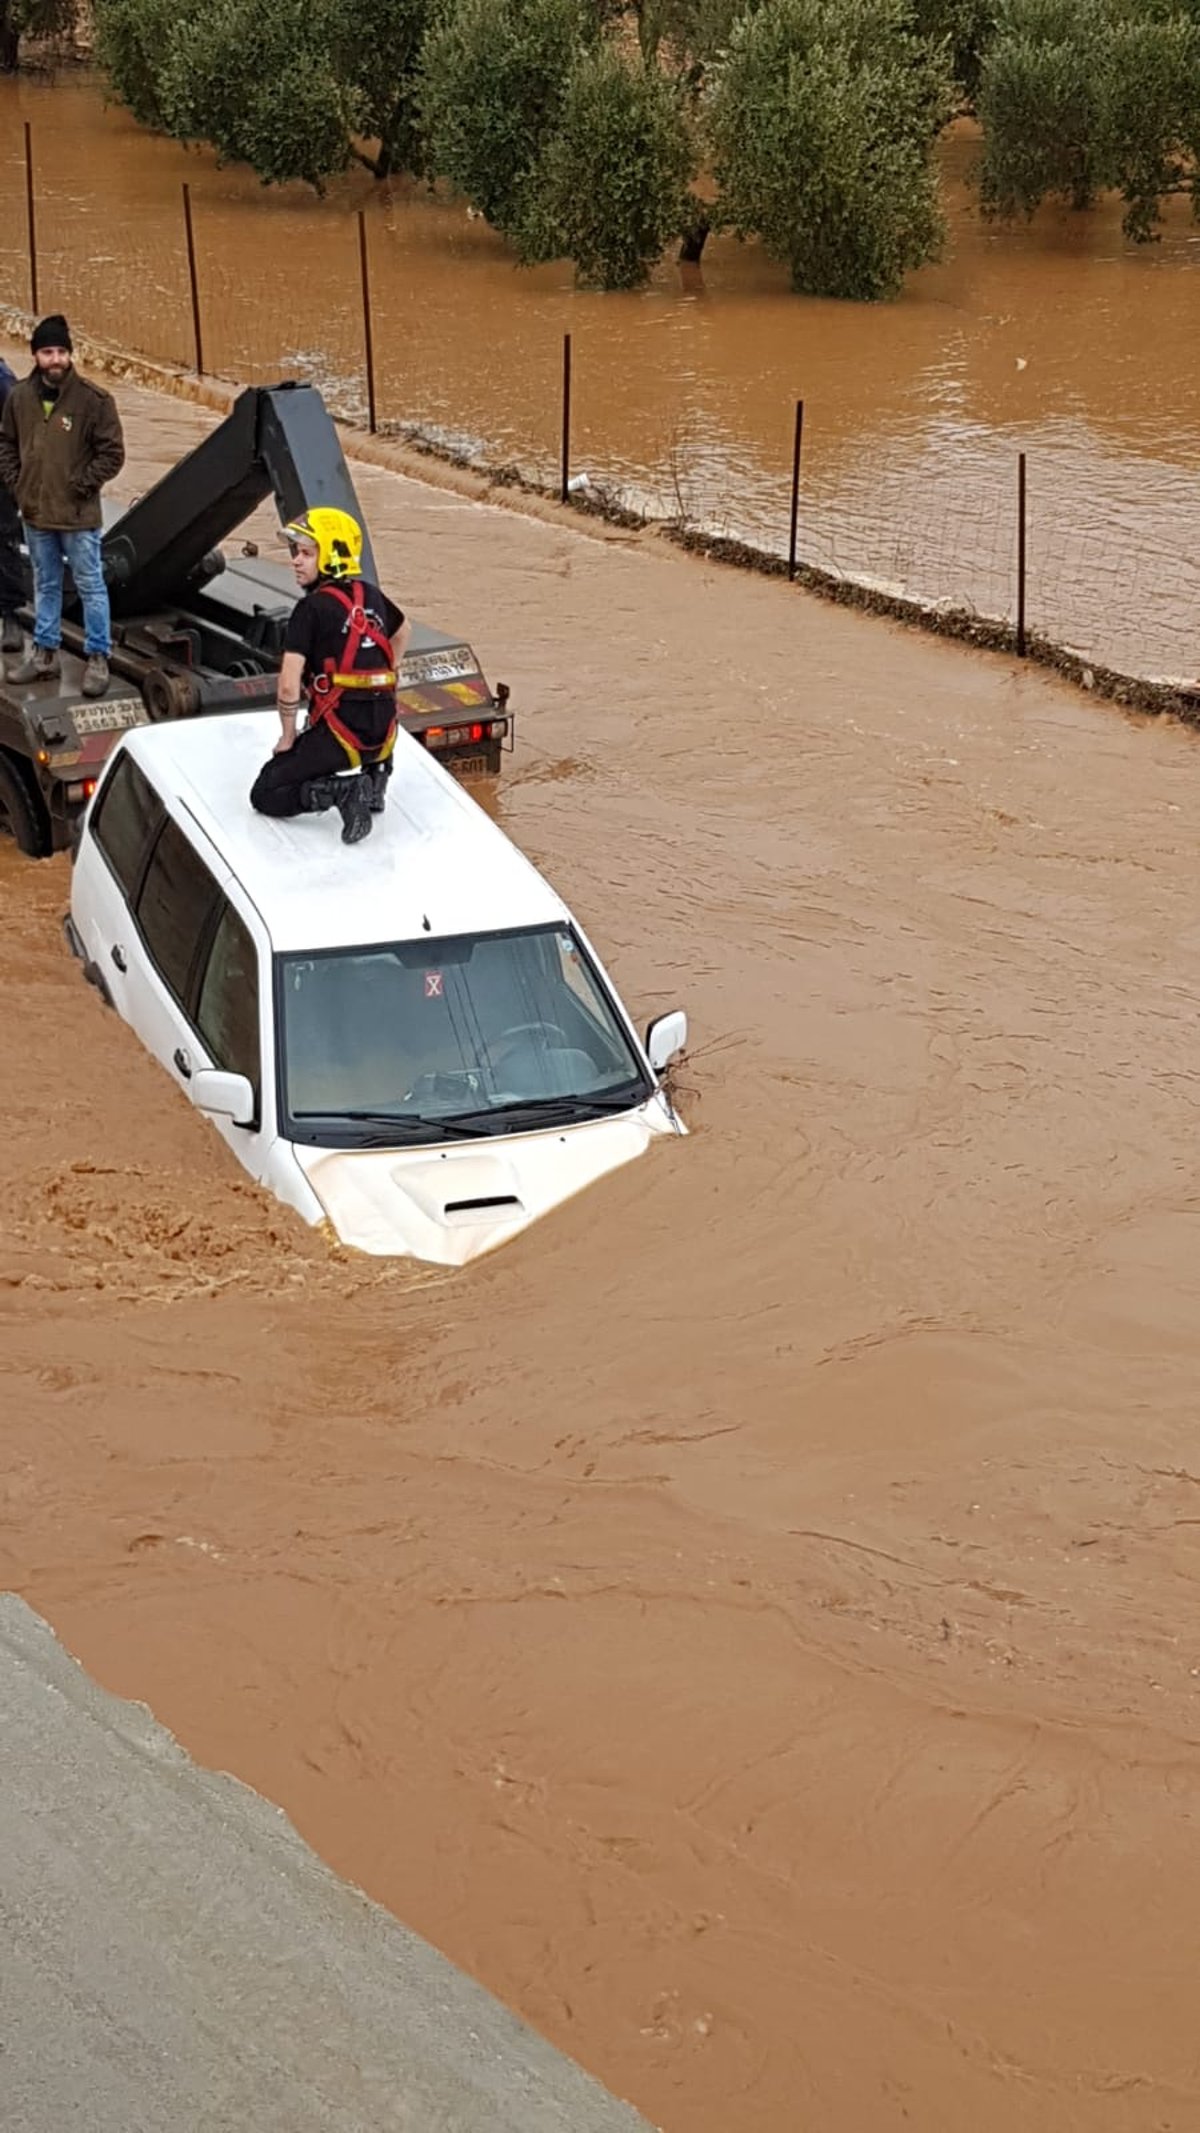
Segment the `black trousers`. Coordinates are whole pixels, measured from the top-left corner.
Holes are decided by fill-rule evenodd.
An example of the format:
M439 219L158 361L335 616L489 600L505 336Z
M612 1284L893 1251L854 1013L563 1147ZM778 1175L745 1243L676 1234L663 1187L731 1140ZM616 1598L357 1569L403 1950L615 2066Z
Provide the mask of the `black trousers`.
M0 617L12 616L27 598L19 551L22 534L21 522L14 499L4 485L0 483Z
M346 752L334 734L323 724L307 727L288 750L271 756L258 775L250 794L251 804L258 812L277 817L289 817L301 812L301 788L310 781L326 777L349 768ZM380 742L363 739L364 762L377 751Z
M278 817L289 817L301 811L301 787L311 780L322 778L349 767L346 753L334 735L323 725L304 729L287 751L270 756L258 776L250 793L251 804L259 812Z

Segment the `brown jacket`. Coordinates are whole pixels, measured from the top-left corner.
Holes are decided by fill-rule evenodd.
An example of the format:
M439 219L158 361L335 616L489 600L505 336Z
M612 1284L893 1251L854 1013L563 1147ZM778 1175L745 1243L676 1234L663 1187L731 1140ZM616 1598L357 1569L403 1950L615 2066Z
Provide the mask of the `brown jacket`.
M76 531L101 527L100 489L120 472L125 456L121 424L112 395L70 370L49 417L43 411L39 372L35 371L11 389L0 418L0 483L14 493L21 516L28 525L40 531Z

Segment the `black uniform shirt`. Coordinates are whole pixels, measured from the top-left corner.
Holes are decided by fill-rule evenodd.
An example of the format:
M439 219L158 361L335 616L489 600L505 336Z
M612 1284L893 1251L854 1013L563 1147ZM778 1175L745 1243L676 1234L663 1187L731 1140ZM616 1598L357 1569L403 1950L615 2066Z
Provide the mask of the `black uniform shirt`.
M308 689L331 658L343 672L350 618L342 602L319 588L329 580L320 580L298 600L287 625L283 651L301 654L305 660L303 684ZM341 699L336 715L367 742L383 740L394 714L394 691L346 690ZM404 623L404 615L380 589L364 579L362 583L363 603L368 619L385 638L392 639ZM352 671L378 667L384 654L368 639L360 648ZM338 580L339 588L353 598L353 581Z

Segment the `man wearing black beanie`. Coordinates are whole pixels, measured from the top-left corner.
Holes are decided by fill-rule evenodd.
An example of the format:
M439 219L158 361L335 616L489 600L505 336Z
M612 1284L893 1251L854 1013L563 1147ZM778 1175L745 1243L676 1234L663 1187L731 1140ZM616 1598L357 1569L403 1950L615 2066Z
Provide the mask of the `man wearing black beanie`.
M112 395L78 375L73 365L71 337L66 319L58 313L40 320L30 340L35 367L7 396L0 421L0 482L15 494L33 570L35 618L33 652L8 677L19 685L52 678L59 673L64 565L69 565L83 607L85 666L82 687L85 696L102 697L108 687L111 632L109 602L101 564L101 489L122 469L125 453L120 421Z

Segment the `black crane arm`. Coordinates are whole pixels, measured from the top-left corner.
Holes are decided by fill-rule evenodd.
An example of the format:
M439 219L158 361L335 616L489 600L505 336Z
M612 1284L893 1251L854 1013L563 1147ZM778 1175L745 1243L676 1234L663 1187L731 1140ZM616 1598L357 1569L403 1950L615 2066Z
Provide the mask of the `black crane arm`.
M104 536L102 554L114 616L128 618L184 602L206 576L206 558L273 494L283 523L307 506L324 505L346 510L362 525L362 514L335 427L317 388L286 382L272 387L250 387L239 394L227 418L113 523ZM364 526L363 571L368 578L375 579L374 559Z

